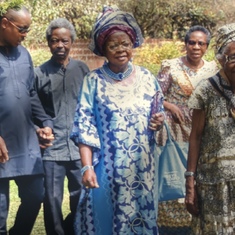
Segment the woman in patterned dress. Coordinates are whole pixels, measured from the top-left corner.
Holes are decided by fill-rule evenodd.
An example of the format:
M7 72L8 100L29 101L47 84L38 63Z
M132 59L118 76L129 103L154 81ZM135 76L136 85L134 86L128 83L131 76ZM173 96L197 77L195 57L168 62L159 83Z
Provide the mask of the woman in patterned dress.
M157 79L162 89L164 96L164 105L166 116L166 120L169 126L172 135L175 140L179 142L188 142L191 129L191 122L192 120L191 113L188 107L188 100L193 90L201 79L205 79L215 74L218 69L215 61L208 62L202 58L206 51L209 45L211 36L208 30L201 26L192 26L186 34L185 41L186 55L182 57L163 61L161 68L157 76ZM187 211L184 204L184 199L180 199L176 200L159 202L158 215L158 219L159 235L185 235L190 233L190 226L191 216ZM157 133L157 141L158 145L165 145L167 137L165 129L163 129Z
M221 69L217 74L210 78L200 82L189 100L189 107L193 109L192 126L192 131L190 137L189 146L188 165L187 170L191 176L186 177L186 198L185 200L188 211L193 215L192 223L193 235L235 235L235 94L235 23L220 27L217 32L216 47L216 57L221 65Z
M131 64L132 49L140 45L143 41L140 29L132 15L114 8L106 7L96 22L92 34L92 40L90 48L95 54L106 57L107 61L102 67L91 72L85 77L80 93L78 106L76 112L72 137L79 146L81 158L84 189L81 198L81 202L78 209L75 225L76 235L158 235L156 222L157 198L157 172L155 172L155 165L158 159L155 155L152 130L159 128L164 122L163 106L159 102L163 100L162 92L155 78L147 69ZM158 97L156 111L151 117L151 106L153 102L153 97Z

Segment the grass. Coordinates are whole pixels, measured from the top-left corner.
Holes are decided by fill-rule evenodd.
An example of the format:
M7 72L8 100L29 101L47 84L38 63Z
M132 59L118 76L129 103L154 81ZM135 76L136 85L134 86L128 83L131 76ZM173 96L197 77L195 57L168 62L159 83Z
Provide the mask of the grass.
M18 189L14 181L11 181L10 188L10 205L8 219L7 221L8 229L12 227L15 219L16 213L18 209L20 202L20 200L18 196ZM36 221L32 232L31 235L46 235L44 226L43 213L43 206L42 206ZM62 208L64 216L65 218L69 211L69 195L67 187L67 180L65 180L64 194L64 198Z

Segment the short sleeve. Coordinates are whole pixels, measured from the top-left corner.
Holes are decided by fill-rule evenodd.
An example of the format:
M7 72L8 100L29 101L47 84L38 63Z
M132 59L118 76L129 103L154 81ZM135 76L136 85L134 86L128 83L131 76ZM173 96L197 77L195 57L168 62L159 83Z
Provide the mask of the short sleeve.
M166 94L169 89L169 88L172 84L173 79L172 78L170 71L171 71L171 67L170 60L163 60L161 66L161 68L156 77L162 90L163 94Z
M202 80L201 80L191 95L188 101L188 107L191 109L200 109L205 110L205 105L207 102L209 92L210 94L209 90L211 87L208 79L204 79Z

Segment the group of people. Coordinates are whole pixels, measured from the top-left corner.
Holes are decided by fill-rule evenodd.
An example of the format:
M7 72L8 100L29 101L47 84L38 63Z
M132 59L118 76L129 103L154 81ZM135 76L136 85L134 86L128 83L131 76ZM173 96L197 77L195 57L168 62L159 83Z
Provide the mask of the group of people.
M70 58L69 53L76 36L74 27L68 20L61 18L51 21L46 31L46 39L52 55L50 59L35 69L29 53L21 44L30 29L31 15L24 6L11 4L0 17L0 235L7 235L7 219L9 208L9 183L13 179L18 187L21 202L13 226L9 231L9 235L30 235L43 201L45 229L47 235L178 235L192 234L197 235L235 235L235 193L234 189L235 145L235 24L226 25L218 29L216 40L216 57L219 63L205 61L203 57L209 45L211 37L209 31L201 26L192 26L185 35L185 56L163 61L159 73L155 76L146 69L132 63L133 49L140 46L143 42L141 31L133 15L122 11L115 7L105 7L97 19L92 30L90 48L95 54L106 58L104 65L92 71L83 62ZM173 138L178 141L189 142L188 164L186 174L186 198L158 203L158 157L155 144L165 145L167 135L162 125L167 122ZM65 177L67 177L71 212L65 218L61 210Z

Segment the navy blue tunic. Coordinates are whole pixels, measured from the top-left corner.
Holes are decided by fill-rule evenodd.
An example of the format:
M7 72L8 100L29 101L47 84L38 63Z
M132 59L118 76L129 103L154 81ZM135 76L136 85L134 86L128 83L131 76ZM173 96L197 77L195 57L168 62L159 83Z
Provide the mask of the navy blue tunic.
M0 178L39 174L43 174L42 160L37 136L35 130L33 119L34 118L41 122L43 126L48 126L52 127L52 121L45 113L38 98L37 94L33 88L34 79L33 66L31 58L27 50L21 46L14 48L10 48L8 52L6 48L0 46L0 135L5 141L9 154L9 161L5 163L0 163Z

